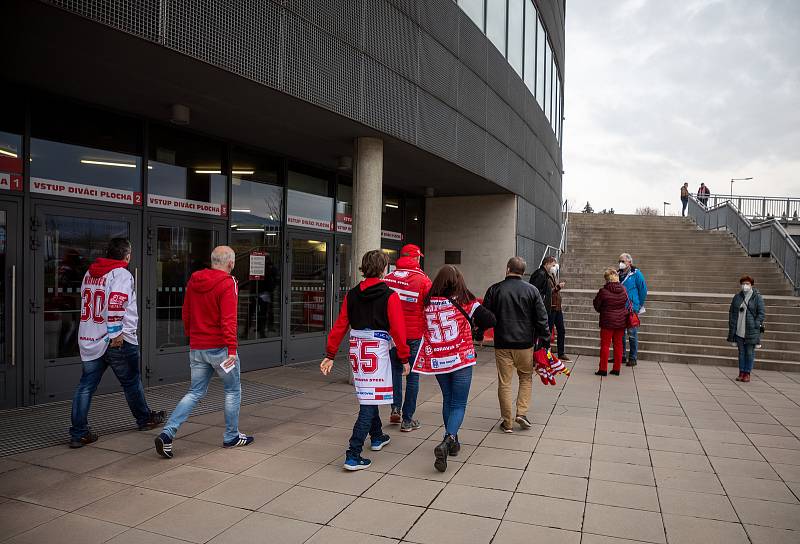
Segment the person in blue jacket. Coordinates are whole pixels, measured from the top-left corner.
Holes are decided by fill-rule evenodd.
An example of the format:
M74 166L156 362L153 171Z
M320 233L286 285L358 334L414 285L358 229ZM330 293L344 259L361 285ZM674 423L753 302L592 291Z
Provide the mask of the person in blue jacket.
M641 271L633 265L633 260L630 254L624 253L619 256L619 272L620 282L626 290L634 312L638 314L645 312L644 307L647 295L647 286L646 281ZM638 328L626 329L626 333L623 337L623 360L626 360L626 366L636 366L638 358ZM626 347L629 342L630 348L626 355Z

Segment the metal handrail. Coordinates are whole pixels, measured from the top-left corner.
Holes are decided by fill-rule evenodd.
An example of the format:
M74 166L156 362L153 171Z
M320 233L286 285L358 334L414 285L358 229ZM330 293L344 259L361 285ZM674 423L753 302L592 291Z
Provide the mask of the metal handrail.
M706 207L713 208L727 201L732 201L744 217L751 219L764 220L775 218L780 218L784 220L800 221L800 197L781 197L717 194L710 194L706 196L693 195L701 204L704 199Z
M569 214L568 211L568 202L564 201L561 212L562 216L561 239L560 237L559 247L555 247L550 245L546 246L541 259L539 266L543 263L544 259L553 254L560 262L561 256L567 249L568 221Z
M800 248L788 233L778 219L772 218L753 224L730 199L716 205L708 207L698 201L696 196L692 195L689 201L688 213L700 227L706 230L725 229L732 233L740 244L750 256L768 255L776 261L793 287L796 295L800 295Z

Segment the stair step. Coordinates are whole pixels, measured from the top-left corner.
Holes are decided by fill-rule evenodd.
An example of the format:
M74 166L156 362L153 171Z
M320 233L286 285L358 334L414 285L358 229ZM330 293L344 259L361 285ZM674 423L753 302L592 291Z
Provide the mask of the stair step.
M641 328L640 333L676 336L683 335L694 337L709 337L725 339L728 331L727 322L714 322L718 326L687 326L683 323L674 325L655 324L651 319L647 319L646 325ZM763 336L765 342L794 342L799 344L795 348L800 350L800 331L795 328L791 330L774 330L774 324L770 323L769 327ZM593 330L599 330L598 319L589 320L581 319L570 315L565 322L566 329L576 331Z

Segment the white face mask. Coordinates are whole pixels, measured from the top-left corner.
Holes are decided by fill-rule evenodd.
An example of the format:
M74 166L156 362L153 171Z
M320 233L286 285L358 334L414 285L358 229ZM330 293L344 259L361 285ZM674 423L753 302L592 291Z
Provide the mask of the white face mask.
M745 283L741 284L741 290L745 293L750 292L752 289L752 285L748 283Z
M550 273L554 275L558 273L559 269L559 264L555 263L557 264L552 265L552 266L550 269Z
M627 269L627 264L624 262L619 262L619 270L623 270Z

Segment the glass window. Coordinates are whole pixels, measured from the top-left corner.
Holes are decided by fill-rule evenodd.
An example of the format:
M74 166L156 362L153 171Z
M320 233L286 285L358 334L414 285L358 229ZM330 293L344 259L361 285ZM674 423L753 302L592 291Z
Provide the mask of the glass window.
M523 73L523 52L524 30L524 12L525 0L509 0L508 5L508 53L507 57L509 63L522 78Z
M148 206L220 216L227 216L227 176L223 174L222 147L219 143L159 126L152 126L150 133L150 146L148 168Z
M327 303L326 290L326 282L328 270L327 255L327 245L326 241L298 239L291 238L290 298L290 319L289 330L290 334L300 334L318 332L323 332L325 327Z
M558 127L560 122L560 118L561 100L560 77L557 71L556 72L554 80L556 89L555 92L555 98L554 119L553 128L556 133L556 137L558 138Z
M551 119L551 108L552 92L551 88L552 84L552 65L551 54L548 42L545 46L545 56L544 60L545 76L545 86L543 98L544 102L543 110L548 121Z
M486 15L486 35L504 57L506 54L507 8L506 0L487 0Z
M485 21L484 0L458 0L458 4L461 8L479 28L483 33L485 28Z
M0 118L0 190L22 190L21 179L23 168L23 153L22 149L24 126L24 107L25 97L3 84L0 88L0 99L5 107Z
M404 243L412 243L422 247L424 235L424 208L425 204L424 199L416 198L406 198L405 202L406 208L406 220L404 232Z
M526 0L525 5L525 24L524 47L524 80L531 93L535 95L536 69L535 71L536 61L536 38L537 12L532 0Z
M58 101L48 101L33 105L31 116L31 192L130 204L141 205L141 192L140 123L127 118Z
M0 130L0 189L9 189L11 182L10 177L4 176L4 174L22 174L22 135L16 134ZM21 190L21 185L18 189Z
M236 262L233 273L239 284L239 302L238 325L239 338L243 340L254 340L280 336L281 298L281 275L283 195L283 188L274 184L277 180L278 162L270 159L262 159L234 151L233 166L230 244L236 254Z
M337 184L336 199L336 232L352 233L352 212L353 190L352 185Z
M381 234L382 238L399 241L403 241L403 220L402 199L398 197L384 195L382 204L381 227L382 231Z
M296 171L290 170L288 173L288 188L294 190L327 197L329 195L328 180L326 177L317 176Z
M537 75L536 80L536 95L537 101L541 109L544 110L545 86L545 69L547 42L545 32L540 20L537 19L537 44L536 71Z

